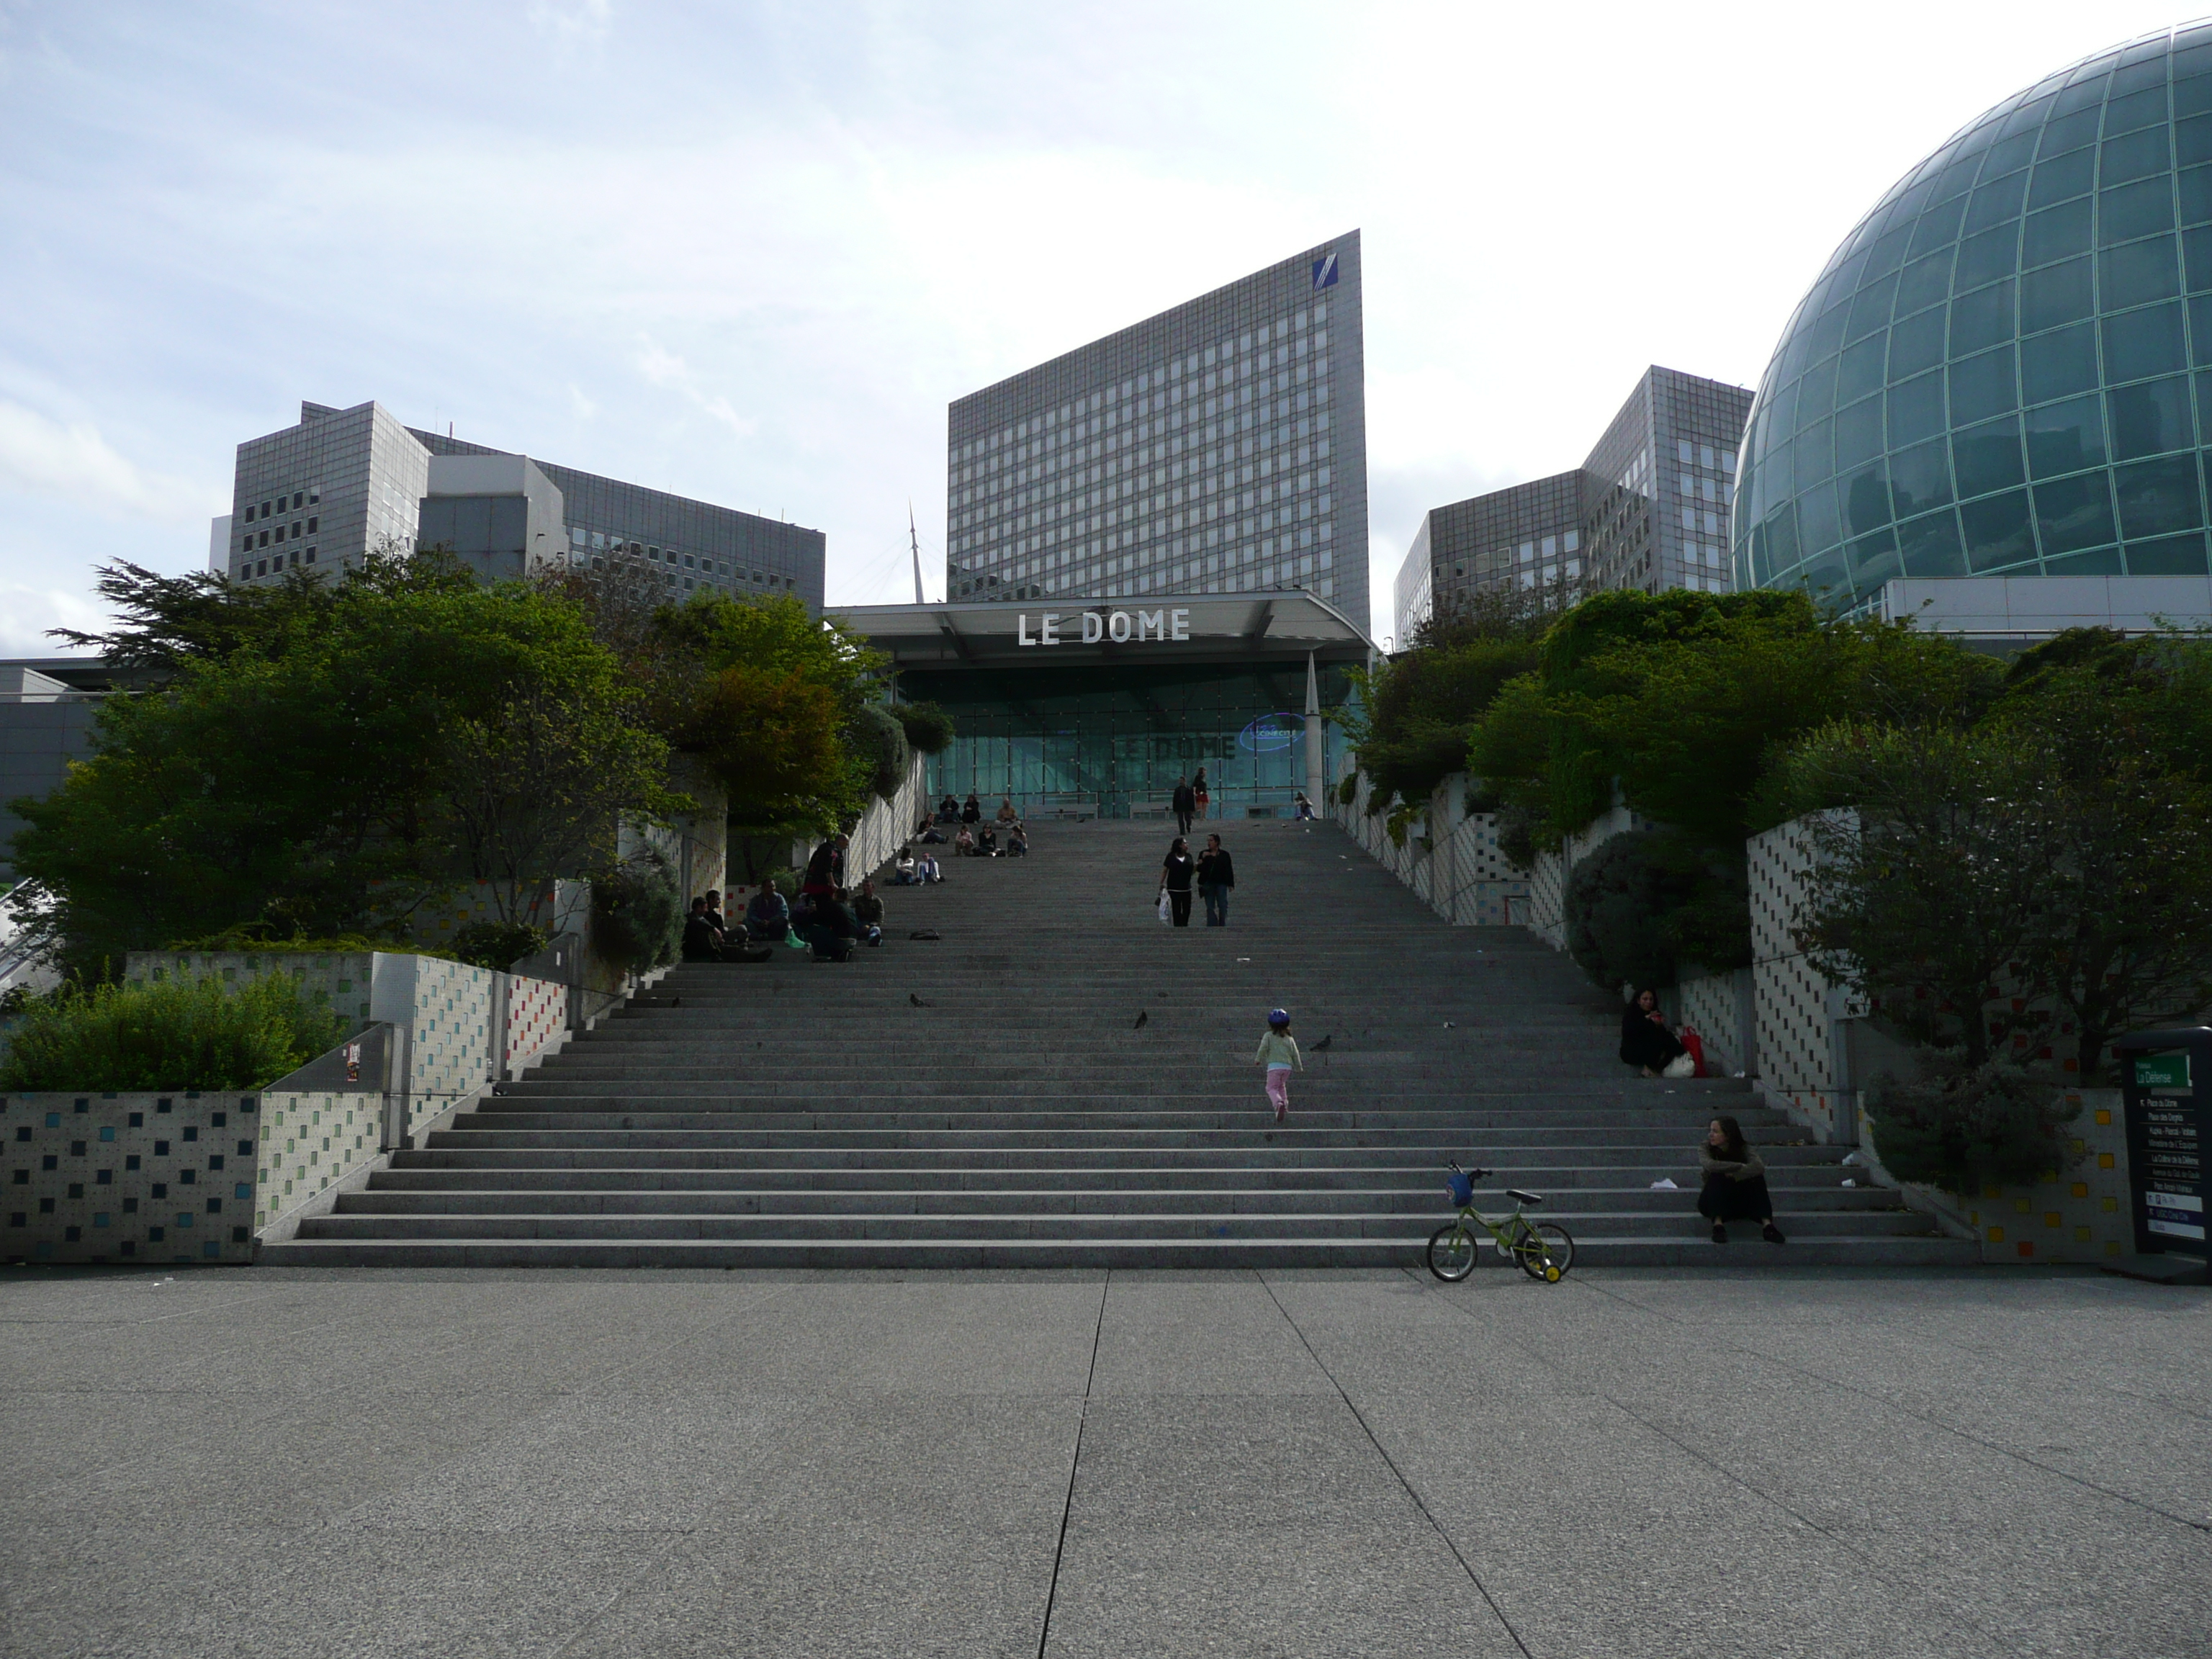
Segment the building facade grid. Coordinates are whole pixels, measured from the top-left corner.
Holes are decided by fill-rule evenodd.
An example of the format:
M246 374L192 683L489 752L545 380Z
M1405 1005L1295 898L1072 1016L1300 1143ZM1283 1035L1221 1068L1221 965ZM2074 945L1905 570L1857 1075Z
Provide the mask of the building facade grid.
M1354 231L951 404L948 426L947 584L950 597L1008 599L1308 589L1328 599L1364 632L1368 625L1364 378L1358 234Z

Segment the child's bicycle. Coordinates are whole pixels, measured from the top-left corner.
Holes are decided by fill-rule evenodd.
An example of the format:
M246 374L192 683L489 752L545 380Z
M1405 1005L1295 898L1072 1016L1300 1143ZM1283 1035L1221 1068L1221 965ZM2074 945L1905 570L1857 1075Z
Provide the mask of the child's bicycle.
M1455 1283L1470 1274L1480 1250L1475 1228L1489 1233L1500 1254L1511 1256L1531 1278L1556 1284L1571 1266L1575 1246L1567 1231L1558 1224L1533 1222L1524 1214L1525 1206L1541 1204L1541 1195L1517 1189L1507 1189L1517 1206L1510 1216L1492 1223L1473 1208L1473 1182L1495 1172L1479 1167L1469 1173L1450 1162L1448 1191L1459 1212L1456 1220L1437 1230L1427 1243L1427 1262L1431 1272L1441 1280Z

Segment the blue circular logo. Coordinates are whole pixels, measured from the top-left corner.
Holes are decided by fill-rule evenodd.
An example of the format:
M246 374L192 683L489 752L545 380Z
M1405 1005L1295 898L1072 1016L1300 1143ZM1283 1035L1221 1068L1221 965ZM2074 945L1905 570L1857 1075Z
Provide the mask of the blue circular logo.
M1304 716L1286 712L1279 712L1261 716L1248 725L1239 734L1238 742L1243 748L1255 753L1275 752L1288 749L1304 734Z

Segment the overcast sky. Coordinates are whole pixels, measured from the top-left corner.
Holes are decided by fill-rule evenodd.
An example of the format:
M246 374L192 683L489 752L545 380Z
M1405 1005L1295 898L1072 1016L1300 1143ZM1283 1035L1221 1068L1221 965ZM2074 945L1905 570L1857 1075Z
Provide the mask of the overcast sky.
M208 516L228 509L234 445L295 421L299 402L381 401L407 422L825 530L832 602L911 598L905 522L914 503L931 596L942 592L945 404L955 398L1356 226L1364 230L1374 629L1389 633L1390 580L1426 507L1577 465L1647 363L1755 385L1786 315L1838 241L1893 179L1981 110L2061 64L2180 16L2137 2L1651 7L1058 0L1059 4L708 3L707 0L0 0L0 653L51 653L41 629L90 618L93 567L118 556L175 572L205 563Z

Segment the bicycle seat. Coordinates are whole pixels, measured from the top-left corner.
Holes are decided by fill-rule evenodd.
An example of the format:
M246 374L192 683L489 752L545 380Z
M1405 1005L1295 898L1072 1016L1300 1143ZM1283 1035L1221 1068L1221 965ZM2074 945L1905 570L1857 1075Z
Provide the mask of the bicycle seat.
M1544 1201L1542 1195L1516 1188L1509 1188L1506 1193L1508 1196L1525 1205L1540 1205Z

